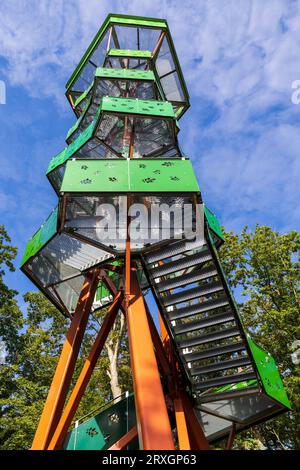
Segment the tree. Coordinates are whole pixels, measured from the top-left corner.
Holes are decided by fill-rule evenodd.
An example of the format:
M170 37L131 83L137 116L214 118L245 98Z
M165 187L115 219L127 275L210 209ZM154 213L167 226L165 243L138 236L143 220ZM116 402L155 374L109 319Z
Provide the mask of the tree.
M300 448L300 421L299 417L300 399L300 369L299 364L294 364L291 357L293 341L300 338L300 324L299 320L300 304L300 234L294 231L284 234L280 234L269 227L257 225L251 233L246 226L240 236L230 232L225 234L225 243L221 250L220 255L224 269L232 288L238 288L245 300L240 306L241 314L246 326L256 342L273 355L277 363L290 399L293 404L293 411L270 421L247 432L237 441L241 447L247 446L258 448L264 447L273 449Z
M27 303L27 315L23 316L22 329L19 334L18 354L12 359L7 360L1 369L0 406L3 411L0 429L0 449L29 449L40 417L69 323L67 319L39 292L30 292L24 295L24 299ZM111 380L107 373L108 370L117 374L114 380L118 384L120 393L130 387L130 369L127 362L126 339L120 332L118 322L123 323L120 318L109 337L109 347L114 356L112 364L108 352L104 350L98 362L87 389L80 403L74 421L96 410L114 397L116 390L111 387ZM75 370L71 390L90 350L96 334L100 326L100 320L104 315L104 311L100 314L91 316Z
M110 386L113 400L121 395L123 391L132 390L132 385L129 362L129 350L127 337L127 333L124 315L119 313L111 331L105 344L105 352L100 359L101 365L106 372L109 379ZM102 319L107 312L106 309L96 316Z
M282 235L267 227L258 226L251 232L245 227L240 236L231 232L224 235L226 241L219 254L231 285L245 300L240 305L243 320L256 342L267 350L274 356L284 380L289 397L293 404L293 411L246 431L236 438L236 448L255 449L269 448L273 449L300 448L300 422L298 413L300 405L299 388L299 364L295 364L291 357L293 340L299 339L300 260L300 234L295 231ZM4 279L5 269L14 270L13 263L16 251L2 225L0 229L0 339L1 343L0 360L0 449L29 449L41 414L69 322L40 292L25 293L24 299L27 304L27 311L23 314L17 305L16 292L5 285ZM75 420L96 410L121 392L132 388L131 381L126 330L123 317L119 315L78 409ZM102 322L106 308L91 315L75 372L73 383L76 379Z
M10 246L11 241L3 225L0 225L0 338L2 349L9 358L11 358L18 353L18 341L19 343L18 331L23 327L22 317L20 314L16 299L16 291L7 287L4 281L5 270L14 271L13 261L17 253L17 249L11 245Z
M10 245L10 240L3 226L0 226L0 368L0 449L28 449L32 442L54 372L69 323L68 319L60 312L39 292L28 292L23 296L28 308L25 314L20 311L16 299L17 292L8 288L4 281L5 269L14 270L13 261L17 252L16 248ZM75 420L95 410L131 386L126 336L123 319L120 315L109 338L107 348L101 356L77 411ZM89 352L105 313L105 310L91 315L74 374L72 386L80 373L83 363Z

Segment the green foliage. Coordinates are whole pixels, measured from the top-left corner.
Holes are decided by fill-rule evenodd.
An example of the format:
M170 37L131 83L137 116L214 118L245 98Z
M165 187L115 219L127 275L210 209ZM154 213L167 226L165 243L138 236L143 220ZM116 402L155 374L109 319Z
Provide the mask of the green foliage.
M18 354L0 368L0 410L2 417L0 427L0 449L26 449L30 447L57 363L69 322L40 292L29 292L23 297L27 304L27 313L24 317L19 309L18 314L22 319L22 331L19 331ZM109 378L107 374L109 362L105 349L98 362L87 389L77 411L75 419L81 418L92 411L96 410L112 397ZM88 324L84 342L82 346L73 379L73 385L78 377L84 362L91 348L95 335L99 328L99 322L92 318ZM120 375L123 391L129 385L130 379L126 376L131 372L126 362L127 353L123 351L125 343L121 342L119 355Z
M245 325L257 344L261 346L273 355L276 361L283 379L289 397L293 404L293 411L264 424L245 434L237 440L241 448L245 448L245 444L251 446L258 442L268 448L300 448L300 421L299 417L300 399L300 367L292 362L291 356L293 340L300 339L300 324L299 320L300 302L300 233L293 231L282 235L265 226L257 226L251 233L246 226L240 236L230 232L225 235L225 242L220 254L223 266L231 286L239 289L245 300L240 306L242 317Z
M235 439L235 448L246 449L265 449L300 448L299 391L299 365L293 364L291 357L291 347L293 340L299 339L300 261L300 234L296 231L281 235L268 227L258 227L252 232L245 228L240 236L233 233L225 234L226 242L222 248L220 255L231 286L242 293L241 311L244 322L256 342L267 350L274 356L284 380L289 397L293 404L293 411L244 432ZM0 368L0 449L26 449L30 447L54 371L69 322L42 294L35 292L26 293L24 298L28 310L23 314L16 301L16 292L5 285L4 278L5 270L14 270L13 261L16 253L4 228L0 226L0 339L6 347L2 352ZM76 420L95 410L113 397L111 379L107 372L110 368L109 352L117 351L118 384L122 392L132 388L129 362L126 330L119 317L109 338L109 348L104 349L76 415ZM74 375L73 384L78 375L105 314L104 310L91 316Z
M17 293L7 287L3 279L5 269L14 270L13 261L16 254L16 249L10 245L10 240L3 227L0 227L0 340L3 344L0 371L0 450L29 449L40 417L69 323L67 319L39 292L28 292L23 296L27 306L25 315L19 308L15 297ZM101 406L113 397L107 372L109 361L107 353L105 349L98 362L88 387L77 411L76 418L80 418ZM73 385L81 370L83 363L89 352L105 312L90 319L73 378ZM117 365L119 370L119 379L122 390L126 390L130 385L126 334L123 334L120 343ZM117 330L112 333L112 341L116 340Z
M5 346L5 352L11 357L17 353L19 345L18 331L23 327L22 318L19 314L19 309L15 297L17 293L16 291L8 288L4 281L5 270L14 271L13 261L17 252L16 248L10 245L11 240L5 230L3 225L0 225L0 341L2 341ZM1 354L5 354L3 350Z

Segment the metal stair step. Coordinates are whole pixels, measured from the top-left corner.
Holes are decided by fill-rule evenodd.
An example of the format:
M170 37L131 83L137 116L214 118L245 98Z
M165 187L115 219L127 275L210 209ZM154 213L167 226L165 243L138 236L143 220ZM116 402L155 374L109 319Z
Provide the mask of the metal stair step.
M199 391L201 390L205 390L205 389L224 385L229 384L233 384L257 378L254 372L245 372L247 373L243 373L225 376L220 378L210 379L194 385L195 390Z
M187 301L210 294L223 290L223 285L219 280L218 282L208 283L202 287L197 287L173 294L168 295L168 297L162 299L164 306L168 306Z
M215 276L219 273L215 268L211 267L212 268L207 268L190 273L185 275L179 276L177 278L159 282L156 286L155 286L158 292L161 292L172 289L189 284Z
M208 250L206 250L201 252L167 263L155 268L149 270L153 278L159 277L194 266L200 264L204 263L212 259L212 257Z
M228 300L226 296L223 296L217 299L212 299L206 300L201 303L194 304L194 305L174 310L169 312L169 319L174 320L184 318L197 314L208 311L225 306L229 304Z
M187 348L219 340L224 339L231 337L239 336L241 333L239 329L237 328L229 328L220 331L198 336L181 341L178 343L180 348Z
M249 357L243 357L245 358L233 359L224 361L220 361L216 363L210 364L204 366L192 368L190 370L191 375L194 376L201 374L209 373L239 367L246 366L251 364L251 361Z
M175 326L174 331L176 335L181 334L187 333L193 331L215 325L225 323L229 321L234 320L234 314L231 312L226 312L228 313L223 313L215 315L211 315L211 316L202 320L188 322L183 325Z
M144 258L145 258L147 264L153 263L188 251L195 249L199 247L204 246L199 240L191 241L184 240L170 244L165 248L161 248L161 249L151 253L149 255L145 254Z
M209 358L225 354L241 351L245 349L245 345L241 340L240 342L236 342L228 345L211 348L199 352L184 354L183 356L187 362L191 362L198 361Z

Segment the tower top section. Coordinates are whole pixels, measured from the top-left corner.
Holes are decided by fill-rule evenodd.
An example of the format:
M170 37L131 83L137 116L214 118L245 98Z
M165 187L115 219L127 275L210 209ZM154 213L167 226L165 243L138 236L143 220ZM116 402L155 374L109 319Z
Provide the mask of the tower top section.
M97 67L127 68L138 70L152 70L160 84L164 99L172 103L176 117L180 118L189 106L189 96L167 21L163 19L115 14L109 14L79 62L66 85L66 94L73 108L76 100L90 85L94 78Z

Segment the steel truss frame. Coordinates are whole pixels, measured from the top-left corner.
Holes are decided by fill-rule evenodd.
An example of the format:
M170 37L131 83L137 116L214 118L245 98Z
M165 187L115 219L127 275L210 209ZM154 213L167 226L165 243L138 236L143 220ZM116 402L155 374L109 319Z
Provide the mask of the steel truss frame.
M194 413L191 399L180 384L179 369L168 335L164 326L160 337L143 296L138 280L136 267L130 256L130 243L128 243L126 255L122 269L125 289L118 290L103 268L95 269L86 275L77 306L68 331L31 448L33 450L56 450L61 449L81 399L85 391L109 333L119 313L124 314L127 322L131 365L133 378L137 425L111 446L109 450L122 450L138 435L140 449L149 450L175 450L174 430L171 429L170 416L176 417L174 422L180 450L207 450L209 446L202 429ZM67 402L66 398L68 393L99 279L107 286L114 298L102 323L93 345ZM165 396L161 381L162 376L167 379L167 392Z

